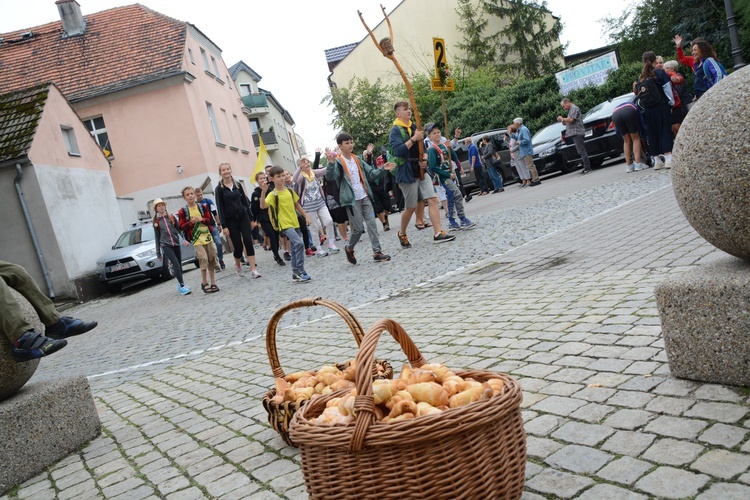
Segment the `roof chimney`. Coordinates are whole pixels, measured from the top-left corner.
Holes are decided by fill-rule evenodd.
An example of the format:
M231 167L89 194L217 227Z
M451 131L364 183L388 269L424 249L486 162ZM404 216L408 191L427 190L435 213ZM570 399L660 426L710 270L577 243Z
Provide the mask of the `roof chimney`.
M57 0L56 2L62 23L64 33L64 37L68 37L85 34L86 22L83 17L79 5L76 0Z

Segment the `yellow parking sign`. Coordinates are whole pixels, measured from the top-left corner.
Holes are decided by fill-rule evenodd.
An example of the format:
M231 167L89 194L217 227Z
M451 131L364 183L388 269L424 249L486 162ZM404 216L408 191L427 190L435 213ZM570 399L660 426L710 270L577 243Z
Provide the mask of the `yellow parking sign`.
M454 83L453 79L449 78L444 79L444 82L440 77L440 67L447 67L447 58L445 42L442 38L433 37L433 43L435 63L435 78L431 78L431 89L433 90L454 91Z

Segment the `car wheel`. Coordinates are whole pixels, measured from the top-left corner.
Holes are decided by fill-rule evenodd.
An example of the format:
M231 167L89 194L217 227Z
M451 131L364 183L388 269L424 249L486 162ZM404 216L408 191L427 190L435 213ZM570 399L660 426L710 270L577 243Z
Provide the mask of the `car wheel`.
M577 170L577 166L578 165L565 162L563 162L561 169L561 173L567 174L573 172Z
M591 169L592 168L597 168L601 167L603 163L603 159L598 159L594 160L590 160Z
M106 283L108 284L104 284L106 291L112 294L120 292L122 288L122 284L118 284Z
M164 259L162 274L161 276L165 281L175 277L175 270L173 262L169 259Z

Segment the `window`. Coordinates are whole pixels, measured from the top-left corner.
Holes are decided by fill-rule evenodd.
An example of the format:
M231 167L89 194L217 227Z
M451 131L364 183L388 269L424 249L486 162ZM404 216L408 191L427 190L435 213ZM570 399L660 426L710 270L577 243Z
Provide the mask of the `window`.
M83 122L86 127L99 146L104 152L107 157L112 156L113 152L108 136L103 117L97 117L88 119Z
M214 133L216 143L222 143L222 141L218 125L213 108L212 103L206 102L207 109L209 117L210 122Z
M200 49L201 55L204 65L204 67L205 71L209 71L210 73L210 69L207 56L205 49L201 48Z
M223 114L227 129L229 130L230 138L230 147L235 147L236 143L235 139L234 138L234 134L232 130L226 110L222 109L221 110L222 114Z
M251 130L252 134L257 134L259 129L260 129L259 120L255 118L252 118L248 121L250 121Z
M251 85L249 84L240 84L240 93L241 97L243 97L251 94L252 92Z
M188 53L190 61L194 66L195 62L193 54L191 49L189 47L188 49Z
M242 129L241 129L239 120L237 116L238 115L233 115L233 116L238 133L240 138L241 144L242 149L245 150L247 149L243 134L242 133Z
M63 138L68 154L72 156L80 156L80 151L77 142L74 129L69 126L61 125L61 129Z
M211 60L214 71L214 76L215 74L218 78L219 72L216 60L213 56L210 56Z

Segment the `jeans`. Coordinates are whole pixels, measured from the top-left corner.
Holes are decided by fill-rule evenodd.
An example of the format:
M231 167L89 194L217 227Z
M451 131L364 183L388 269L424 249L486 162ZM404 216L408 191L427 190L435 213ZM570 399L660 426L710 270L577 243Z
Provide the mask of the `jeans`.
M478 186L479 186L480 192L487 192L489 191L486 180L484 174L484 169L481 165L477 167L474 167L474 172L476 181Z
M211 234L216 246L217 250L217 254L219 261L223 261L223 248L222 243L221 236L216 225L212 225L211 228Z
M489 166L487 169L495 189L499 189L503 188L502 178L500 174L497 169L493 166Z
M173 263L175 277L180 286L184 286L182 271L181 254L181 249L179 245L174 246L162 246L161 249L162 255L162 259L167 259Z
M300 229L296 228L287 228L282 231L282 234L287 237L290 243L291 263L293 273L299 275L306 274L304 267L305 249L301 234Z
M443 183L446 193L448 207L448 211L447 215L449 219L454 219L456 210L458 213L458 217L461 219L465 217L463 198L459 189L454 180L450 179L446 179Z
M369 198L366 197L355 201L353 206L346 207L351 229L351 233L349 238L348 247L353 250L364 231L364 224L367 224L367 233L371 242L373 252L380 252L381 250L378 235L378 230L372 204Z
M576 150L581 157L583 164L584 170L590 170L591 167L588 155L585 146L584 137L577 135L571 137L575 145Z

